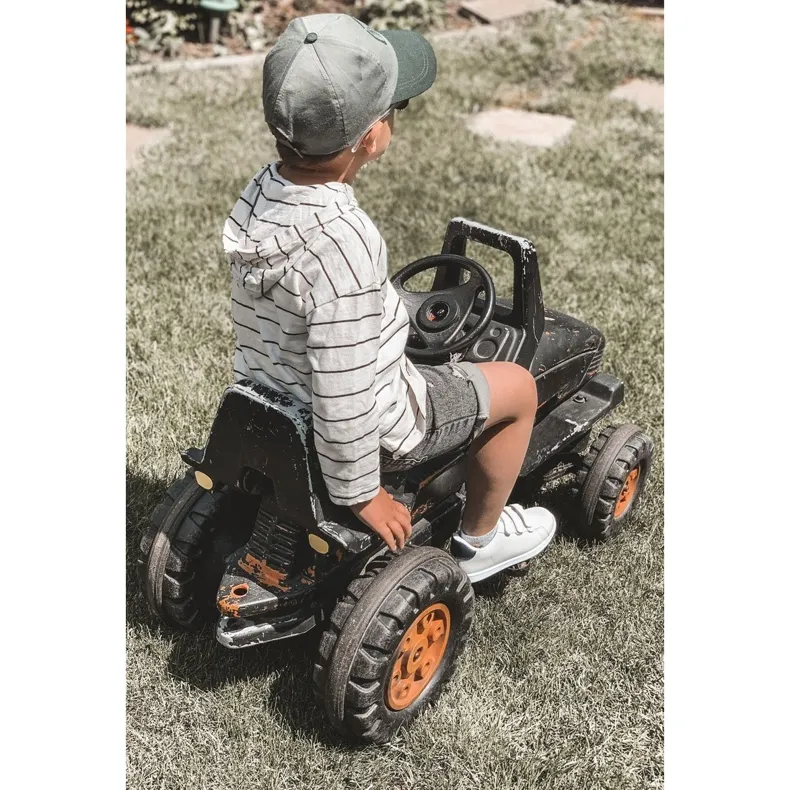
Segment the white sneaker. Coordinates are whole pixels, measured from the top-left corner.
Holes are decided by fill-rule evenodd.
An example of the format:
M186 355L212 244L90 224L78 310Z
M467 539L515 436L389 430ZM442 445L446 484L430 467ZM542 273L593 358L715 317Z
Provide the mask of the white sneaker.
M476 548L465 540L460 530L453 535L450 551L474 584L509 567L534 557L545 549L551 541L556 531L556 520L550 511L542 507L525 508L518 504L512 504L505 507L498 521L494 538L484 547Z

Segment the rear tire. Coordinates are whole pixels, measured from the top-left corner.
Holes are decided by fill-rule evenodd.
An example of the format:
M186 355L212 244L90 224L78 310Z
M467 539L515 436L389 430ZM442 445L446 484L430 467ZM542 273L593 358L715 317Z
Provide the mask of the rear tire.
M151 515L151 525L141 542L138 569L142 588L150 609L161 620L172 626L189 631L197 630L206 623L217 619L216 596L228 556L246 542L252 530L257 510L257 498L234 491L207 491L198 486L191 471L168 488L164 498Z
M602 541L610 539L619 532L627 519L633 512L642 493L649 474L654 449L652 440L634 424L606 427L594 441L584 459L576 477L575 490L578 495L578 518L583 535L592 540Z
M439 695L442 686L452 674L457 658L466 642L472 620L474 594L467 576L446 552L432 547L409 547L396 556L389 554L371 561L363 575L353 580L332 613L328 627L321 638L313 674L314 689L333 726L353 741L386 743L399 728L407 725Z

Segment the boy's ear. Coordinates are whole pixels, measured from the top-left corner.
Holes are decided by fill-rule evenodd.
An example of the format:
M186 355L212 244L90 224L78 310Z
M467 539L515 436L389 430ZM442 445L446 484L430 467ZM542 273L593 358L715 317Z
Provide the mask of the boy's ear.
M361 146L370 154L376 154L378 147L378 139L383 121L378 121L371 128L362 139Z

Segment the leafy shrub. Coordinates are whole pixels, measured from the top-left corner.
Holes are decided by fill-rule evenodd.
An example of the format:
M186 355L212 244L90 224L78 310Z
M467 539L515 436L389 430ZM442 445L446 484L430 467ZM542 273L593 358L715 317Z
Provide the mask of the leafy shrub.
M173 57L178 54L185 40L195 40L197 27L202 15L199 0L126 0L127 36L127 63L147 62L156 57ZM293 4L281 3L276 0L239 0L239 8L226 16L226 28L235 36L241 36L246 47L253 51L261 51L268 47L293 16L337 10L338 0L293 0ZM342 0L344 9L377 29L384 29L398 27L424 31L442 26L446 13L446 0ZM215 54L225 48L217 46ZM266 25L263 9L267 9Z
M150 60L154 54L170 57L177 55L185 39L194 39L198 23L202 15L199 0L126 0L127 28L127 63ZM260 0L239 0L239 8L227 15L227 23L233 33L243 36L247 48L257 52L264 49L267 43L263 17L264 2Z
M356 0L355 7L360 19L375 29L404 28L424 31L442 25L446 12L446 5L445 0Z
M168 57L176 56L184 39L184 34L195 29L198 7L197 0L173 0L169 3L162 0L126 0L127 36L127 63L142 62L148 61L155 52ZM132 32L131 37L128 29L131 24Z
M241 0L238 10L229 14L229 22L232 28L239 31L243 35L246 45L250 50L258 52L266 48L269 41L270 33L264 23L264 3L251 0Z

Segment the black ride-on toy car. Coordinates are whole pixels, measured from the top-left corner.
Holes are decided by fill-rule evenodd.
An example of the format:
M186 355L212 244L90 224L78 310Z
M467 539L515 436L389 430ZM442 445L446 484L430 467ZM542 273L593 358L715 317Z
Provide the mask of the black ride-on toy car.
M462 450L436 458L407 472L383 475L382 486L411 509L414 530L409 546L396 556L346 508L333 504L326 493L313 442L310 409L291 397L244 379L225 390L205 448L181 453L191 470L170 488L141 544L140 572L145 595L156 616L184 630L215 622L217 639L228 648L246 648L322 629L312 681L331 723L350 739L383 743L438 695L466 641L472 619L473 591L468 578L444 547L458 524L464 501L465 464ZM442 363L452 354L470 361L509 360L527 367L536 379L540 406L520 481L536 492L547 481L575 472L574 502L576 527L590 539L605 539L617 532L635 504L647 479L652 456L652 441L634 424L606 427L589 447L591 428L623 400L623 383L601 370L605 339L598 330L567 315L544 308L535 248L529 241L458 217L449 223L442 254L409 264L391 280L410 314L412 329L407 352L414 361ZM497 299L491 278L483 266L465 256L468 239L507 252L513 261L513 300ZM407 280L434 267L436 272L429 293L404 289Z

